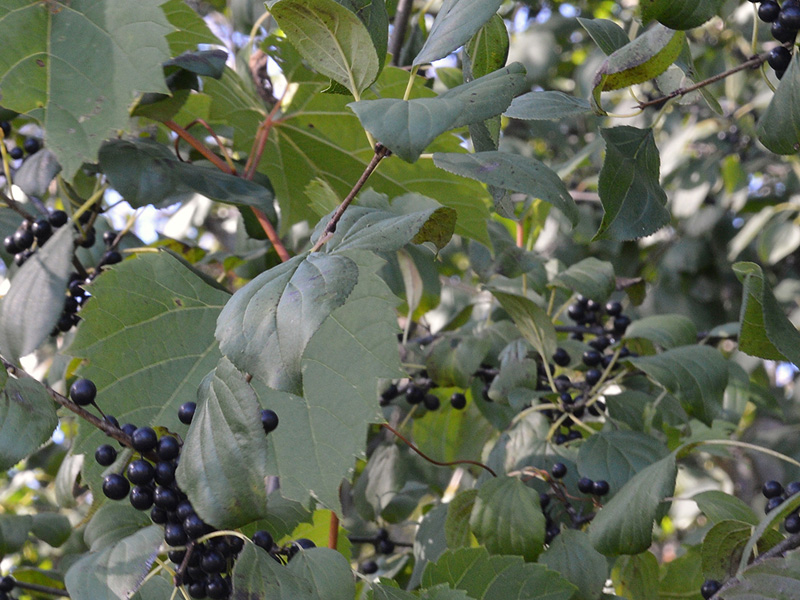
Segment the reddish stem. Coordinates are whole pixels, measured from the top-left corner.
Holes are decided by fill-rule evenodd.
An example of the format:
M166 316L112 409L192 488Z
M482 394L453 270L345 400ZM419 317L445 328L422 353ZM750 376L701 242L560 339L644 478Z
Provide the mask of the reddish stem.
M328 544L328 548L331 549L336 550L338 546L339 519L335 512L331 511L331 516L329 529Z
M425 454L399 432L391 426L385 423L380 426L390 431L396 436L402 440L406 445L423 458L429 462L438 466L453 466L461 464L468 464L480 467L486 470L495 477L497 477L495 471L486 465L477 461L467 460L461 460L446 462L436 461Z

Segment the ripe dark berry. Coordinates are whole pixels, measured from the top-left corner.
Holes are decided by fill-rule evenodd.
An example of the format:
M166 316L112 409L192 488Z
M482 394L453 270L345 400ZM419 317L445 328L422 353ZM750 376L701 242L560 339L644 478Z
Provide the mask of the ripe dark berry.
M33 223L31 230L38 244L41 245L45 243L52 235L52 227L48 221L44 219L39 219Z
M33 254L31 250L25 250L21 252L14 255L14 262L17 267L21 267L28 259Z
M758 9L758 15L760 20L767 23L772 23L778 19L780 12L780 7L778 3L773 0L764 0L760 5Z
M93 403L96 397L97 390L95 385L90 379L77 379L72 385L70 389L70 397L72 401L81 406L89 405Z
M171 460L176 458L179 456L181 445L175 437L168 435L159 438L157 445L157 453L160 460L165 461Z
M572 387L572 383L569 377L565 375L558 375L554 380L557 392L562 393L568 391Z
M150 517L153 523L158 524L163 524L167 523L167 511L159 507L153 507L150 513Z
M452 407L457 410L463 410L466 406L466 397L462 392L454 392L450 399L450 403Z
M111 265L119 263L123 260L122 256L119 251L114 250L110 250L105 252L99 263L99 266Z
M800 6L792 5L783 6L778 17L778 22L787 29L797 31L800 29Z
M793 42L798 31L790 29L781 24L780 20L776 20L771 25L771 35L778 41L784 43L789 42Z
M793 481L786 486L786 495L791 496L799 492L800 492L800 481Z
M226 580L219 575L212 575L206 582L206 593L209 599L214 600L222 600L229 597L230 591Z
M585 376L585 381L588 386L593 386L599 382L602 376L602 371L593 368L586 371Z
M594 488L594 481L588 478L584 477L578 480L577 486L580 492L585 493L592 493Z
M15 580L12 576L8 575L0 578L0 592L6 593L12 591L15 586Z
M385 540L389 538L389 531L385 528L381 528L376 532L375 539L378 540Z
M208 532L208 525L195 513L186 516L183 522L183 526L186 533L191 539L196 539L204 535ZM212 572L211 570L206 572Z
M203 571L210 574L214 574L222 572L226 566L226 560L220 553L214 550L206 552L202 557L200 565Z
M203 599L207 597L206 592L206 581L195 581L188 585L187 590L191 598L198 600Z
M567 441L582 439L582 436L580 432L576 430L570 430L567 435ZM576 414L576 416L580 417L581 416Z
M17 146L16 146L9 151L10 158L16 160L21 159L24 155L23 149Z
M558 524L553 523L546 528L545 535L545 544L550 544L554 538L558 536L560 532L560 528Z
M566 435L562 433L558 433L553 439L553 443L556 445L561 445L567 442L569 440L568 439Z
M608 494L610 490L610 486L608 482L604 480L600 480L593 483L592 494L596 496L600 497L604 496Z
M631 319L626 315L620 315L614 318L613 327L615 335L620 335L624 334L631 322Z
M110 444L103 444L96 449L95 456L96 461L102 466L109 466L114 463L117 457L117 452Z
M600 352L604 351L610 344L611 342L608 337L602 336L596 338L588 343L589 345L596 350Z
M279 423L279 419L276 413L269 409L265 409L261 411L261 420L262 426L266 434L268 434L276 429Z
M721 587L721 583L715 580L709 579L704 582L701 587L701 594L704 599L707 600L713 596Z
M254 533L252 537L253 543L269 552L272 548L274 544L273 536L267 531L263 530L259 530Z
M564 367L570 364L571 358L568 352L565 349L558 347L552 357L553 362L557 365Z
M768 513L775 509L782 504L784 499L779 496L775 497L769 499L767 503L765 508L765 512Z
M288 554L288 559L291 560L299 551L316 547L315 543L309 539L305 538L300 538L292 542L291 547Z
M164 538L167 544L171 546L180 546L184 545L188 542L188 538L181 524L175 523L168 523L165 525Z
M106 476L103 481L102 488L103 492L109 499L116 500L120 500L126 497L130 490L130 484L123 476L115 473Z
M791 53L785 46L778 46L769 51L767 61L772 68L776 71L780 71L784 70L788 67L791 60Z
M196 410L196 402L186 402L179 407L178 413L178 417L181 422L185 424L191 424L193 418Z
M244 541L237 536L227 536L228 543L231 550L231 554L235 556L241 552L244 546Z
M68 222L69 218L66 212L62 210L54 210L49 214L48 219L51 225L57 228L62 226Z
M377 541L375 548L378 553L385 554L390 554L394 552L395 548L395 543L388 539L382 539Z
M138 510L149 510L153 505L153 492L151 488L137 485L132 488L130 492L129 500L132 506Z
M13 235L9 235L4 238L4 248L6 252L12 255L17 254L21 249L17 247L16 243Z
M13 235L13 239L16 246L20 251L30 248L34 240L34 236L33 232L29 229L18 229Z
M151 427L140 427L135 430L131 436L132 440L132 445L134 449L140 452L148 452L152 450L156 447L158 440L156 432Z
M596 350L589 350L584 352L582 356L582 360L585 365L592 367L598 365L602 360L602 355Z
M613 317L619 316L622 312L622 306L620 302L616 301L613 301L606 304L605 309L607 314Z
M84 248L89 248L93 247L96 241L96 231L94 227L92 227L86 231L83 236L80 237L78 241L78 245Z
M787 533L794 534L800 532L800 515L795 512L787 517L784 522L784 526Z
M394 399L399 395L399 390L397 385L393 383L385 390L381 393L380 398L380 406L386 406Z
M584 320L585 314L583 307L578 304L573 304L568 307L568 315L572 320L576 322L580 322Z
M417 386L413 384L409 384L406 389L405 393L407 402L413 405L418 404L422 402L426 393L424 388Z
M439 409L441 404L439 399L436 395L432 394L426 394L423 399L423 402L427 410L431 411L435 411Z
M183 562L186 554L186 550L172 550L167 553L169 560L173 562L174 564L179 565Z
M373 560L368 560L363 562L360 566L360 570L363 574L368 575L373 574L377 572L379 568L377 563Z
M110 246L112 245L117 236L117 232L112 230L108 230L103 233L102 238L105 245Z
M12 129L10 122L6 121L0 121L0 130L2 130L4 137L8 137L11 133ZM10 588L9 590L5 590L1 588L0 587L0 591L10 591Z
M765 482L762 488L762 493L767 499L773 498L779 496L783 493L783 486L779 482L774 480L769 481Z
M567 473L567 466L563 463L555 463L551 469L551 474L553 478L560 479L564 477Z
M35 154L40 149L40 145L39 141L35 138L31 137L27 137L23 143L23 148L26 153L31 154Z
M544 509L549 505L551 500L550 496L546 493L540 493L539 497L540 505L541 508Z
M175 511L179 519L182 521L189 517L191 515L195 514L194 508L188 500L184 500L179 503L175 509Z
M155 471L153 465L147 461L142 459L138 459L131 462L128 466L126 472L127 477L130 482L136 485L146 485L153 481L154 473Z
M167 511L175 510L179 503L179 498L177 492L173 489L161 486L155 487L154 500L155 505Z

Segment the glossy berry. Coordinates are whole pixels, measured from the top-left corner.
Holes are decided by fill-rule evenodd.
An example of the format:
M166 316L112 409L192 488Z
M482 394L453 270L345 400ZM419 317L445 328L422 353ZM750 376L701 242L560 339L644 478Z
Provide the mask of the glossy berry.
M34 154L39 151L40 147L40 143L37 139L32 137L29 137L24 140L23 144L23 148L26 153L30 154Z
M785 70L789 66L791 59L791 53L785 46L778 46L769 51L767 61L772 68L777 71Z
M558 347L552 357L553 362L557 365L564 367L570 364L571 358L568 352L565 349Z
M263 530L259 530L254 533L252 537L253 543L269 552L272 548L274 544L273 536L267 531Z
M12 576L8 575L0 578L0 592L8 592L12 591L15 586L15 580Z
M222 600L229 597L229 589L225 579L218 575L210 576L206 583L206 593L209 599L214 600Z
M179 566L183 561L186 555L186 550L170 550L167 554L170 561Z
M762 494L768 499L780 496L783 492L783 486L779 482L774 480L769 481L765 482L762 488Z
M616 301L613 301L606 304L605 309L607 314L613 317L619 316L622 312L622 306L620 302Z
M758 9L758 15L760 20L767 23L772 23L777 19L780 13L780 5L773 0L764 0L760 5Z
M716 580L709 579L704 582L701 587L701 594L704 599L707 600L717 593L721 587L721 583Z
M179 498L177 492L171 488L161 486L155 487L154 500L155 505L168 511L175 510L179 503Z
M777 20L772 23L770 28L772 36L778 41L784 43L789 42L793 42L798 31L790 29L781 24L780 20Z
M78 240L78 245L84 248L89 248L93 247L96 241L96 232L93 226L81 236Z
M105 252L99 263L99 266L111 265L119 263L123 260L122 256L119 251L114 250L110 250Z
M800 481L793 481L786 486L786 492L787 496L791 496L799 492L800 492Z
M203 556L200 565L203 571L209 574L214 574L222 572L226 566L226 560L220 553L215 550L209 550Z
M196 402L187 402L179 406L178 417L181 422L185 424L191 424L193 418L196 410Z
M291 560L299 551L316 547L315 543L309 539L305 538L300 538L294 541L293 541L290 549L288 555L288 559Z
M269 409L265 409L261 411L261 420L262 426L266 434L268 434L273 431L277 428L279 423L279 419L276 413Z
M106 476L103 481L102 488L104 495L113 500L120 500L126 497L130 490L130 485L127 479L126 479L121 475L115 473Z
M71 385L69 394L72 401L81 406L91 405L95 400L97 392L95 384L90 379L78 379Z
M197 514L193 513L186 517L183 522L183 526L186 533L191 539L196 539L204 535L208 532L208 526Z
M778 17L778 22L787 29L797 31L800 27L800 6L792 5L783 6Z
M379 568L377 563L373 560L368 560L363 562L360 566L360 570L363 574L368 575L373 574L377 572Z
M132 445L134 449L140 452L148 452L152 450L156 447L158 440L156 432L151 427L140 427L135 430L131 436L132 440Z
M19 250L24 250L30 248L34 240L34 236L33 232L29 229L18 229L13 235L13 239L16 246Z
M592 493L594 488L594 481L588 478L584 477L578 480L577 486L580 492L585 493Z
M150 514L151 521L156 524L163 524L167 523L167 511L159 507L152 507Z
M167 435L160 438L157 444L156 451L160 460L165 461L171 460L177 458L180 452L181 446L177 439L173 436Z
M127 423L123 425L122 424L121 428L124 433L130 437L137 428L135 424Z
M147 510L153 507L153 492L151 488L137 485L130 490L129 500L132 506L138 510Z
M96 449L95 456L95 460L102 466L109 466L114 463L117 457L117 452L110 444L103 444Z
M405 393L407 403L414 405L422 402L426 393L424 388L417 386L413 384L409 384L407 387Z
M184 520L195 513L194 509L191 504L188 500L184 500L179 503L175 509L176 514L180 520Z
M390 554L394 552L395 548L395 543L388 539L382 539L378 540L375 546L376 551L381 554Z
M584 352L582 356L582 360L584 364L591 367L596 366L602 361L602 355L596 350L589 350Z
M585 381L588 386L593 386L599 382L602 376L602 371L593 368L586 371L585 376Z
M153 481L154 474L155 470L152 464L147 461L142 459L131 461L126 470L126 474L129 481L136 485L146 485Z
M800 532L800 515L795 512L787 517L784 522L784 527L787 533L794 534Z
M21 159L24 155L23 149L17 146L16 146L9 151L10 158L16 160Z
M462 392L454 392L450 399L450 403L452 407L457 410L463 410L466 406L466 397Z
M32 254L32 250L25 250L21 252L14 255L14 262L17 267L21 267L28 259Z
M614 318L613 324L614 334L620 335L624 334L631 322L631 319L626 315L621 315Z
M17 247L13 234L5 237L3 242L4 248L6 252L12 255L17 254L21 249Z
M165 524L164 537L166 543L171 546L180 546L184 545L188 542L188 538L181 524L175 523L169 523Z
M381 393L380 398L380 402L381 406L385 406L389 403L399 395L399 389L397 385L393 383L385 390Z
M564 477L567 473L567 466L563 463L555 463L551 469L551 474L553 478L560 479Z
M117 236L117 232L112 230L108 230L103 233L102 238L103 241L106 246L111 246L116 238Z
M31 230L38 244L41 245L45 243L52 235L52 227L48 221L44 219L39 219L33 223Z
M784 499L780 496L774 497L769 499L767 503L765 508L765 512L768 513L775 509L782 504Z
M439 409L441 405L439 398L433 394L426 394L423 399L423 402L427 410L431 411L435 411Z
M600 497L604 496L608 494L610 490L610 486L608 482L604 480L598 480L593 483L592 490L592 494L596 496Z
M12 129L10 122L6 121L0 121L0 130L2 130L4 137L8 137L11 133ZM5 590L1 588L0 587L0 591L10 591L10 588L9 590Z
M188 585L187 590L190 597L197 600L201 600L207 597L206 592L206 581L195 581Z
M48 215L48 220L52 226L57 228L62 226L66 224L69 218L66 212L62 210L54 210Z
M545 534L545 538L544 540L545 544L550 544L554 538L558 536L560 532L560 527L554 523L546 528Z
M584 320L585 314L583 307L578 304L574 304L569 306L567 311L568 315L572 320L576 322L580 322Z

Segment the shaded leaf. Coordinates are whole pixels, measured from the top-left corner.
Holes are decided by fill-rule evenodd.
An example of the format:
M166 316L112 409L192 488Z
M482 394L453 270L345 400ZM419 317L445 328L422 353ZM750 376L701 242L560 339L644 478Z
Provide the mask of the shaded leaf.
M800 333L784 314L764 276L762 269L754 263L740 262L733 265L733 269L736 275L743 284L743 297L740 315L739 349L745 353L767 359L786 360L800 365Z
M215 370L204 379L198 391L198 406L182 448L182 457L176 472L176 479L181 489L189 498L197 514L206 522L218 529L236 528L267 515L266 489L267 467L267 443L260 417L260 406L255 393L241 373L224 357Z
M0 552L4 555L12 554L18 552L23 546L28 539L28 535L33 523L33 517L29 515L0 514Z
M734 520L723 520L714 524L704 537L701 551L703 572L706 577L722 581L726 580L736 572L754 527L751 523ZM759 542L759 554L780 542L785 538L776 530L768 530Z
M568 95L558 91L528 92L515 98L504 114L507 117L525 120L558 120L563 118L591 112L591 106L588 101Z
M142 529L152 524L148 514L135 509L127 503L108 502L103 504L91 518L83 533L84 540L92 552L97 552L130 536Z
M470 547L471 532L469 521L479 491L475 489L470 489L462 492L455 496L448 504L447 515L445 523L445 537L448 548Z
M265 550L252 544L246 543L245 547L237 558L233 571L232 579L233 587L237 596L243 598L268 598L272 600L315 600L319 597L315 592L312 581L297 576L272 558Z
M649 340L663 348L668 349L692 344L697 342L697 330L693 322L686 316L675 314L667 315L653 315L635 320L628 328L625 333L625 337L629 339L641 338Z
M670 454L636 474L597 514L590 526L589 533L592 544L600 553L609 556L624 554L637 554L646 550L652 542L652 531L654 522L658 516L664 499L673 494L677 472L675 454Z
M567 580L578 588L575 596L576 600L596 600L604 588L608 573L608 566L606 558L592 547L587 534L581 531L569 529L565 529L551 541L548 548L541 556L539 562L551 570L559 573Z
M368 31L374 45L380 66L382 68L387 52L389 27L389 18L387 9L385 4L385 0L335 0L340 4L346 7L358 16Z
M436 166L453 173L481 181L490 185L507 190L523 193L544 200L557 208L575 224L578 216L577 207L563 182L557 174L543 163L535 159L505 152L489 151L470 154L448 153L434 153L433 158ZM514 218L513 209L509 210L502 205L496 205L497 212L506 218Z
M795 565L788 564L785 559L777 558L766 560L745 570L735 584L725 590L725 599L760 600L793 600L800 585L800 569Z
M725 0L708 0L701 2L696 2L692 0L643 0L641 4L642 17L645 22L654 19L666 26L678 30L692 29L699 26L718 14Z
M420 521L415 535L413 549L414 565L411 577L409 581L409 587L416 588L423 582L423 578L432 562L438 560L447 550L445 538L445 528L447 513L447 505L439 504L427 512ZM431 587L440 581L436 581L432 584L424 583L425 587Z
M527 298L490 289L491 292L519 328L520 332L545 360L549 360L556 349L557 342L555 329L552 322L546 312L531 300Z
M579 24L583 27L598 46L607 56L631 42L625 31L616 23L608 19L589 19L578 17Z
M466 81L477 78L492 72L504 66L508 56L509 46L509 36L503 19L498 14L494 14L469 40L463 48L468 57L469 69L469 76Z
M54 547L59 547L65 543L71 535L73 530L70 521L65 515L53 512L41 512L33 515L33 520L31 529L31 533L41 540Z
M589 257L573 264L556 276L549 285L549 287L560 287L568 289L600 303L604 302L615 289L615 275L613 266L610 262L601 261L593 257Z
M578 469L581 476L589 477L594 480L605 480L609 483L612 493L618 492L636 474L668 454L668 449L664 444L651 436L640 432L619 430L600 432L587 439L580 447L578 455Z
M50 183L61 170L61 166L53 153L47 148L42 148L33 155L26 158L14 175L14 184L23 190L27 196L42 198L46 197Z
M50 438L58 424L55 402L51 398L43 385L31 378L17 379L7 378L0 394L0 470L9 469L19 461L35 451Z
M277 2L268 2L273 16L292 43L315 70L347 88L356 97L377 78L380 68L380 60L368 30L355 14L334 0L281 0Z
M656 557L650 552L644 552L636 555L623 557L617 561L615 568L614 579L616 591L627 598L634 598L638 600L659 600L659 583L658 579L659 567Z
M594 239L634 240L652 233L669 223L670 215L665 206L667 197L659 182L660 156L654 140L652 130L622 126L608 129L601 129L601 134L606 143L606 156L600 173L598 190L604 210L603 220Z
M793 55L790 64L781 80L766 110L758 121L756 132L759 140L773 153L785 155L796 154L800 148L800 92L800 60L797 55Z
M449 130L485 120L506 110L514 97L525 88L524 67L517 62L493 73L451 89L434 98L419 98L408 100L389 98L356 102L348 105L356 114L364 127L381 143L407 162L415 162L436 137Z
M43 247L32 255L22 266L12 279L11 286L0 306L0 350L4 357L15 362L35 349L48 337L55 326L63 309L68 279L73 269L72 262L75 234L73 227L68 224L58 229Z
M717 349L706 346L694 346L673 348L657 355L630 359L632 364L643 371L677 397L688 413L710 426L712 422L722 411L722 400L728 381L728 367L724 358Z
M545 533L545 518L539 504L539 494L515 477L498 477L487 481L479 488L470 519L470 526L477 539L492 554L507 554L520 555L527 561L534 561L542 551Z
M708 518L711 522L715 524L725 520L736 520L748 523L752 525L757 525L759 521L758 517L751 507L738 498L729 494L716 490L711 490L694 495L692 499L696 502L698 507Z
M303 551L293 558L287 565L287 570L300 579L310 583L315 593L314 598L321 600L336 600L349 599L355 596L355 584L352 571L346 558L341 553L332 549L319 547ZM267 599L273 596L262 596Z
M481 365L491 345L489 339L468 335L461 335L454 333L446 333L431 344L425 363L430 376L439 386L467 388L475 372Z
M502 0L445 0L436 17L424 45L413 61L412 65L426 64L445 57L467 42L496 12L502 3Z

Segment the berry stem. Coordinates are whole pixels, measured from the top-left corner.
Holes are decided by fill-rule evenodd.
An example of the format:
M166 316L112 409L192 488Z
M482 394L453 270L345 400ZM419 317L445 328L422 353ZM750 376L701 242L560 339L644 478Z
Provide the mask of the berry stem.
M4 203L10 208L19 214L25 219L30 222L36 221L35 217L22 208L20 204L15 200L1 191L0 192L0 199Z
M14 585L15 588L51 595L53 596L69 598L70 596L66 590L48 586L32 583L22 582L18 580L15 580Z
M495 471L486 465L477 461L467 460L461 460L445 462L437 461L431 458L425 454L399 432L391 426L385 423L380 426L390 431L399 438L411 449L427 461L438 466L453 466L461 464L471 464L482 468L488 471L492 476L497 477L497 475Z

